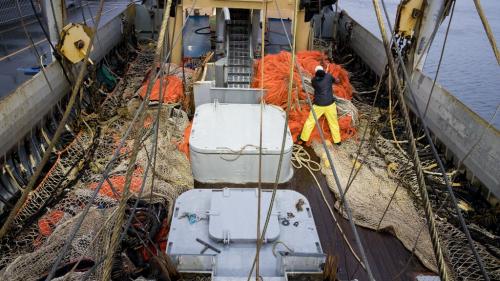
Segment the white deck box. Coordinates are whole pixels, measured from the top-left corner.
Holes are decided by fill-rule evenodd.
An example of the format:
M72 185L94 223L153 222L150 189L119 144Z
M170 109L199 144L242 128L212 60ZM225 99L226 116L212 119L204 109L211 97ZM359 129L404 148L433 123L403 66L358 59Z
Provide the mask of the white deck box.
M212 103L198 106L194 117L189 143L191 162L194 179L203 183L258 183L259 152L260 104L226 104ZM265 105L263 111L263 136L262 177L262 183L274 183L276 178L285 120L285 112L276 106ZM286 138L283 161L279 179L279 183L288 182L293 175L293 168L291 162L293 141L288 128Z

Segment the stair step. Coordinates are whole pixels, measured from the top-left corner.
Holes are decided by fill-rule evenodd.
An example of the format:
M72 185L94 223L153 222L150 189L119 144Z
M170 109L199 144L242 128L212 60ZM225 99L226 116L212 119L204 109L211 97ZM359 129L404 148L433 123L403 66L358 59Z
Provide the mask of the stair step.
M246 52L248 55L249 49L249 47L233 46L231 48L231 52Z
M248 84L231 83L228 83L228 88L250 88L250 85Z
M247 25L249 24L249 20L247 19L239 19L237 20L229 20L231 21L227 24L230 25Z
M240 67L236 66L228 66L227 69L228 73L251 73L251 67L249 66Z
M234 51L230 51L228 55L229 55L230 58L248 58L249 56L249 55L248 51L244 52Z
M232 25L228 26L228 31L233 31L244 30L248 30L249 28L249 26L248 25L230 26Z
M247 67L251 66L251 62L250 59L232 58L228 58L228 66L236 66L238 67L243 66Z
M250 78L249 76L237 75L228 75L228 79L227 82L230 83L250 83Z
M229 34L229 37L230 41L245 42L249 43L249 35L247 34Z

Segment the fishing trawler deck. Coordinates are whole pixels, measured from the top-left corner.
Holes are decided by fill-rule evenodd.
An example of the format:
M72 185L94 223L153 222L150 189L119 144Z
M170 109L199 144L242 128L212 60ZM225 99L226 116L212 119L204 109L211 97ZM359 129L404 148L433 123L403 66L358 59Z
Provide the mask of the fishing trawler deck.
M211 274L213 280L243 280L248 277L255 254L258 190L252 189L223 188L225 189L196 189L183 193L176 201L168 241L167 252L174 260L178 260L178 269L182 272L198 272ZM260 274L266 280L285 280L287 274L319 275L325 259L317 233L312 209L305 197L294 191L281 189L276 195L276 201L271 212L270 220L259 256ZM262 194L262 208L260 218L262 231L271 200L272 191L264 190Z
M302 280L432 280L447 279L445 269L462 279L479 280L485 273L468 246L477 250L493 280L499 275L496 238L474 225L473 242L460 230L456 210L444 204L448 198L442 176L448 174L459 191L472 188L468 180L451 161L441 170L430 148L434 144L423 137L408 137L406 133L423 129L417 119L408 125L409 116L402 98L398 97L386 64L379 42L374 43L376 55L366 57L374 38L344 14L326 10L330 38L321 37L326 32L303 20L311 10L299 8L298 1L232 1L210 0L200 1L164 1L170 10L135 3L105 25L106 30L81 37L95 39L94 50L76 50L82 61L70 69L80 75L79 83L66 84L60 66L54 62L16 90L17 96L0 102L1 114L7 116L0 126L0 152L5 155L0 164L0 279L11 280L219 280ZM335 89L342 130L342 146L334 146L319 132L310 143L293 144L312 106L309 96L313 91L310 80L319 64L342 79ZM201 108L215 115L220 107L233 108L222 120L206 118L205 132L194 119ZM258 175L260 157L277 169L266 169L265 182ZM268 105L278 113L272 118L258 120ZM252 260L260 244L259 268L252 269ZM261 244L256 235L266 223L269 227ZM250 116L238 111L237 105L255 109ZM41 76L48 73L57 86L54 90ZM273 3L272 20L262 12ZM270 210L271 194L276 187L277 200ZM83 41L64 42L79 49ZM262 223L266 212L271 210L271 221ZM281 181L279 171L282 164L287 174ZM320 119L317 131L327 132ZM258 143L259 137L262 144L272 143L271 151ZM223 171L217 171L220 161L226 161ZM196 158L200 156L207 156L202 166ZM472 209L467 220L480 211ZM237 133L236 142L231 141L231 133ZM230 116L241 113L245 120ZM324 20L316 15L315 24ZM90 67L88 57L96 59Z
M310 204L323 253L327 255L333 255L338 257L338 273L337 277L341 280L368 280L368 275L346 244L339 230L328 209L327 203L332 207L338 201L330 191L325 177L319 170L314 173L327 199L326 203L310 173L305 169L295 169L294 174L290 181L279 185L279 190L294 190L306 198ZM388 231L376 231L366 228L357 226L357 231L367 247L368 259L377 280L416 280L416 276L432 278L436 277L434 272L430 271L414 256L409 252L401 242ZM214 184L195 182L193 188L210 190L214 188L221 189L229 186L254 190L255 184L236 185L232 184ZM334 212L335 218L352 245L355 243L348 221L340 213ZM320 161L311 148L306 148L313 161ZM264 182L263 187L265 191L270 191L274 185Z

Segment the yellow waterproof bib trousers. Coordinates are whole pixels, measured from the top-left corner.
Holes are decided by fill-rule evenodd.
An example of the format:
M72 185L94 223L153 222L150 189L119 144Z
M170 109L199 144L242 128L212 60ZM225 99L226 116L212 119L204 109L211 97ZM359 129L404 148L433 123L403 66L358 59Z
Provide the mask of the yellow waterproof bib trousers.
M334 143L338 143L341 141L340 134L340 130L337 118L337 112L335 103L328 106L323 106L313 105L313 109L315 112L318 119L324 114L327 120ZM311 110L309 114L308 118L305 123L300 138L305 141L308 141L313 130L315 126L315 122L314 117Z

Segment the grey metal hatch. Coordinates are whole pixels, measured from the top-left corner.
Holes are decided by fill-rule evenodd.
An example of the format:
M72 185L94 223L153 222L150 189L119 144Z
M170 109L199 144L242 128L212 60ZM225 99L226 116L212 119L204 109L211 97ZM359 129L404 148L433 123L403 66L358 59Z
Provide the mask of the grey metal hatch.
M210 104L204 104L197 107L194 119L191 133L189 143L192 150L198 153L234 154L235 152L243 154L258 154L259 138L260 134L260 104L224 104L215 102ZM285 122L285 112L280 108L270 105L265 105L263 109L263 122L262 126L263 136L263 143L262 145L264 154L280 154L283 129ZM285 152L286 153L292 150L293 141L289 129L286 137Z
M254 197L248 191L235 189L224 189L216 192L212 192L210 209L209 232L210 238L217 241L232 242L256 242L257 217L257 213L256 209L258 200L258 192L253 192ZM277 209L274 205L273 209L265 236L265 243L274 241L278 239L280 232ZM260 219L261 223L261 233L264 226L271 199L271 192L262 192L261 206L262 206Z

